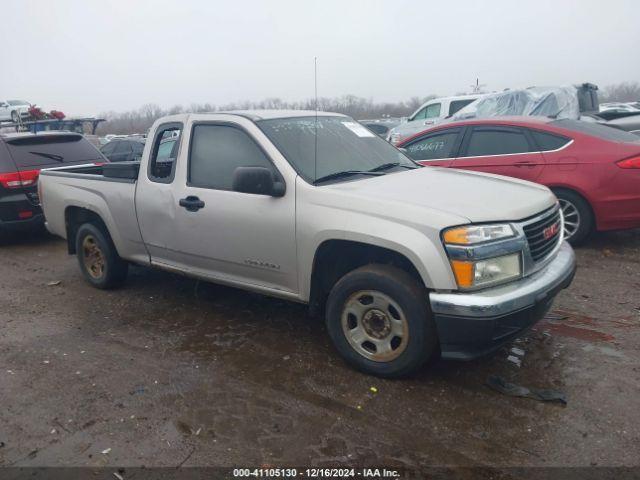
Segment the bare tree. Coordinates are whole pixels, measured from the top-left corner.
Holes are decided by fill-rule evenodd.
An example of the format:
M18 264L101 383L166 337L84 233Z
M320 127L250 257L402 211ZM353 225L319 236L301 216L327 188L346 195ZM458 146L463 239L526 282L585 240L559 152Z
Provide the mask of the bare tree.
M623 82L618 84L608 86L602 89L599 95L600 102L629 102L640 101L640 83L636 82Z

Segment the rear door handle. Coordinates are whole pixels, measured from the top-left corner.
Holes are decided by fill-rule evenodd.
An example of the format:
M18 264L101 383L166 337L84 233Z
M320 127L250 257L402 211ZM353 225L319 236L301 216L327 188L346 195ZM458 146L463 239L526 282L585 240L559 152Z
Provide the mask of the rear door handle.
M201 200L196 196L187 196L187 197L179 200L179 205L184 208L188 211L193 212L197 211L205 206L205 202Z

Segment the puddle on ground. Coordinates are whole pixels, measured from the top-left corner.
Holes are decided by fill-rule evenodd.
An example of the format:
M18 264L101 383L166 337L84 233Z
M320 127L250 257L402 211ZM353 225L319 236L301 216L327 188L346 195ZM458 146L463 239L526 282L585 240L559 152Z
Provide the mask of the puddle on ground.
M562 310L556 310L549 314L533 328L537 331L547 331L558 336L568 337L589 342L604 342L611 343L615 341L615 336L590 327L596 327L603 323L590 316L574 313Z

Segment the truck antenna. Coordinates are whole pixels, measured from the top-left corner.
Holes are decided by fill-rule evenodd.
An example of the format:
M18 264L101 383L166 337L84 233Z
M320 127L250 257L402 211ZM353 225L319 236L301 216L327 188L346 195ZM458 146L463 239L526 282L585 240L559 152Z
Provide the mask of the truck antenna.
M314 104L315 108L315 116L314 131L315 135L314 142L314 182L317 177L317 150L318 140L317 136L318 108L318 100L317 77L317 55L314 59L314 94L315 100Z

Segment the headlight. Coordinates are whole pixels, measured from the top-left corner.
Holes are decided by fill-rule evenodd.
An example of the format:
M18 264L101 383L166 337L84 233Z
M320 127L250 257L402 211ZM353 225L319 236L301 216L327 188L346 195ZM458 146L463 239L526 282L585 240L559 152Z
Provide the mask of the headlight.
M443 238L445 244L460 245L472 245L490 241L513 237L515 233L512 227L507 224L494 224L492 225L472 225L452 228L444 231Z
M442 232L442 238L450 258L450 263L458 286L462 289L474 289L503 283L521 277L522 273L521 246L515 242L516 238L516 232L510 224L488 224L486 225L470 225L450 228ZM513 237L512 242L499 242Z
M451 264L458 286L466 289L483 287L505 282L514 279L521 277L521 262L519 253L515 253L498 257L474 261L469 261L451 260Z

